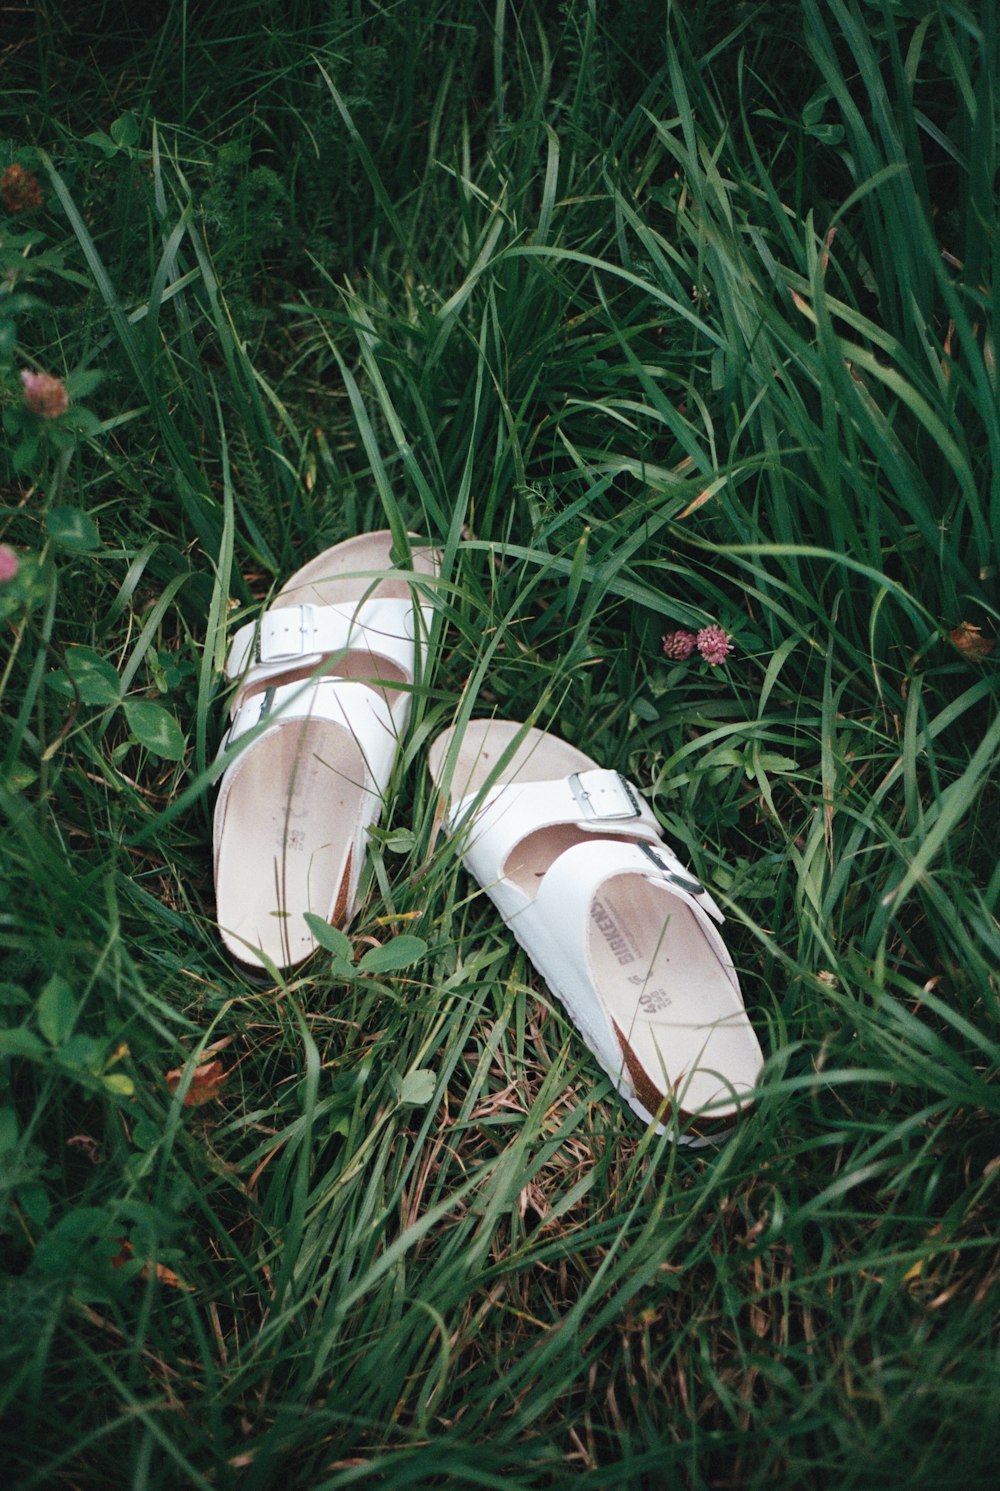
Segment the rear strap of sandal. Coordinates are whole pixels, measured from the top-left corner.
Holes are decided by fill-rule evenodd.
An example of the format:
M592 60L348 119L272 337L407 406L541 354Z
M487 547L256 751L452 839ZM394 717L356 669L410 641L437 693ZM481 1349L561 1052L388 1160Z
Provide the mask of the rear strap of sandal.
M229 679L241 678L246 686L255 687L292 669L318 667L324 657L351 652L370 654L397 667L408 681L412 681L414 666L415 615L412 600L397 598L375 598L359 604L348 603L326 606L307 604L276 607L264 613L259 622L240 627L233 639L224 669ZM421 607L423 631L427 630L430 614L429 608Z
M596 839L642 839L659 844L659 822L637 789L616 772L597 768L557 780L503 784L488 792L485 799L477 795L460 802L449 814L452 831L465 838L462 855L471 873L483 884L492 883L518 844L544 828L570 824Z

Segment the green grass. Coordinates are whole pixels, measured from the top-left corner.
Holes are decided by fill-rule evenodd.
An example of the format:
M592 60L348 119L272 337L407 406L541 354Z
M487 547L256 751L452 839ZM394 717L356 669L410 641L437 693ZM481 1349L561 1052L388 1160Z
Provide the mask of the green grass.
M0 533L24 566L3 604L0 919L2 1457L19 1488L620 1488L971 1488L992 1485L1000 1261L995 1222L999 1148L997 662L952 640L997 635L1000 420L994 347L1000 29L990 8L921 0L634 7L310 4L197 6L174 0L147 21L105 4L17 13L6 47L5 156L38 172L47 203L28 219L0 219L6 293L26 287L8 363L76 377L93 419L17 459L19 383L8 381ZM718 1150L691 1152L640 1128L436 830L426 746L460 715L491 713L546 725L641 784L680 851L717 895L767 1066L755 1114ZM387 815L373 839L356 951L408 931L429 949L408 971L336 981L324 954L262 992L229 967L211 921L212 762L225 714L224 638L305 556L372 526L429 535L444 555L433 641ZM661 633L711 622L731 631L737 648L721 669L667 662ZM227 1074L213 1101L186 1108L165 1075L216 1058ZM184 735L176 751L152 751L137 702L157 703Z

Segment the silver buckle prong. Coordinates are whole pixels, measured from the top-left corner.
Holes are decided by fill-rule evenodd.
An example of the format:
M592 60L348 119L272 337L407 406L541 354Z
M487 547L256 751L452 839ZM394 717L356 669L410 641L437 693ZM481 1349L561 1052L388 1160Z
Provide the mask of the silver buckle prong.
M704 894L704 886L692 876L688 876L672 867L657 851L656 847L646 842L640 842L638 846L643 853L651 860L665 880L677 888L693 896Z

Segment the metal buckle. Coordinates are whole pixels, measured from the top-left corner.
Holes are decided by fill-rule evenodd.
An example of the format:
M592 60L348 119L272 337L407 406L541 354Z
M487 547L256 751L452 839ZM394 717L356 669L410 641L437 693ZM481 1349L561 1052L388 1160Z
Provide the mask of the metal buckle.
M282 608L268 612L262 617L254 647L254 663L269 663L289 660L306 656L314 649L306 645L313 640L316 628L314 616L315 608L311 603L298 606Z
M620 773L598 769L592 769L584 773L575 773L569 776L568 785L585 818L592 821L622 821L641 817L642 808L630 785ZM624 810L606 811L603 804L595 805L593 794L583 785L583 776L593 777L599 772L610 787L609 778L613 779L614 789L625 806Z
M240 706L233 718L223 745L233 744L240 738L254 729L271 713L276 692L276 686L268 686L260 695L253 695ZM256 704L256 714L252 713Z
M646 842L640 842L638 846L643 853L649 858L659 871L662 877L677 888L693 896L704 894L704 886L693 877L677 870L661 857L655 847Z

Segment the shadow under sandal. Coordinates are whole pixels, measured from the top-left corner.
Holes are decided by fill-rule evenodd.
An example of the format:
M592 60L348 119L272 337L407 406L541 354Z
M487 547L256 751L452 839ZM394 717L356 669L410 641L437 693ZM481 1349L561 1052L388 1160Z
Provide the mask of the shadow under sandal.
M258 734L235 756L221 779L214 817L216 916L222 940L232 956L251 976L266 973L266 960L281 970L294 967L318 945L304 917L311 912L334 926L345 927L353 915L369 827L377 821L399 743L408 721L418 642L416 610L421 611L420 634L425 637L431 610L413 601L412 576L436 574L434 558L427 550L413 552L413 574L391 568L391 534L377 531L329 548L300 569L279 591L258 623L237 631L226 664L227 676L242 680L231 705L231 722L220 753L260 726Z
M551 734L508 721L478 720L439 736L428 753L431 776L449 800L448 825L459 838L464 865L483 887L628 1104L647 1123L655 1121L684 1143L720 1138L747 1104L762 1067L762 1052L747 1015L733 963L714 923L724 921L717 905L666 844L652 810L632 785Z

